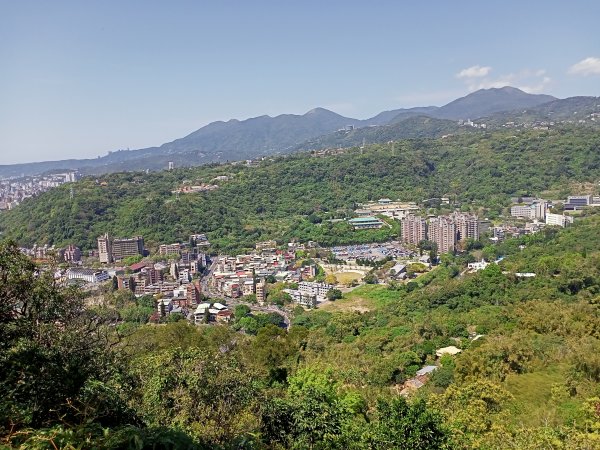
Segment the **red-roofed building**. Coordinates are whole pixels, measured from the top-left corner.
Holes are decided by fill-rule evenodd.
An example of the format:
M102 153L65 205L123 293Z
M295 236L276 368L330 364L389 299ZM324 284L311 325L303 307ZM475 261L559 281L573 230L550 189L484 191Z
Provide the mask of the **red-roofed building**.
M130 266L130 270L134 272L135 273L139 272L147 266L147 263L141 262L133 264Z

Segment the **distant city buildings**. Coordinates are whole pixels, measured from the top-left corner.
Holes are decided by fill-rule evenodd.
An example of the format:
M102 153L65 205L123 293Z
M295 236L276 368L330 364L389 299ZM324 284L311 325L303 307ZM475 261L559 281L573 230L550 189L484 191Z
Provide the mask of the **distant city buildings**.
M548 207L548 201L541 199L535 199L524 197L520 203L515 205L511 206L511 216L521 218L544 221Z
M80 177L79 173L75 171L68 172L17 178L13 178L6 180L0 180L0 210L6 210L11 209L18 205L24 200L38 195L52 188L59 186L63 184L77 181Z

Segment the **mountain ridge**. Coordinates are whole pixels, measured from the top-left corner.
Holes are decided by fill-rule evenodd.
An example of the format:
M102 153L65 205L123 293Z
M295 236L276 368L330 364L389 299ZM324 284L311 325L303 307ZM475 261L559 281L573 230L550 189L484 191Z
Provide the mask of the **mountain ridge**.
M369 127L392 126L412 117L423 116L444 120L473 119L521 109L531 109L546 103L560 100L552 96L528 94L516 88L505 87L478 90L440 107L433 106L396 109L382 112L370 118L362 120L346 117L321 107L314 108L303 114L282 114L272 117L264 115L241 120L215 121L182 137L158 146L132 150L118 150L96 158L63 160L0 166L0 177L30 175L59 170L79 170L85 174L96 174L127 170L158 170L166 168L170 160L177 165L196 165L248 159L302 149L304 144L325 136L334 134L342 130L354 130ZM399 126L393 139L400 139L413 136L428 137L439 137L440 126L432 128L429 122L427 128L420 130ZM417 121L411 123L417 127L426 123ZM381 134L389 134L387 128Z

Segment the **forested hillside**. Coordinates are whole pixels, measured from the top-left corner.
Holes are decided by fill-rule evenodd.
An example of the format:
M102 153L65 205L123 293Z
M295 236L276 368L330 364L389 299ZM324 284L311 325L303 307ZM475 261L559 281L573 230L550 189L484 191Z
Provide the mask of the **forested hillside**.
M356 148L335 156L315 157L307 153L265 160L257 168L238 165L217 165L147 174L139 173L120 173L97 178L89 177L73 185L65 185L26 201L16 209L0 214L0 232L24 245L76 243L86 249L94 248L96 237L106 232L119 236L143 235L149 245L186 239L190 233L206 232L218 251L253 247L254 243L268 238L314 240L324 245L387 239L392 231L351 233L346 223L329 223L327 219L347 216L357 203L384 197L418 201L431 197L450 196L468 208L486 207L492 217L508 204L509 195L537 193L551 189L561 198L571 193L572 183L597 182L600 178L600 136L591 129L567 127L551 131L503 132L463 135L437 139L412 139L389 144L368 146L363 152ZM213 191L194 194L173 194L176 187L214 182L220 187ZM222 174L230 178L224 181L213 181ZM70 200L70 187L75 194Z
M2 351L0 355L0 435L3 443L13 448L85 448L360 449L371 448L450 449L594 449L600 444L600 362L597 351L600 346L600 216L592 216L563 231L554 229L485 249L505 257L500 266L492 265L477 274L459 275L471 256L444 257L440 266L417 280L416 285L364 286L324 309L311 312L297 310L289 332L263 321L254 335L236 333L229 327L196 327L183 321L160 326L113 324L126 310L146 301L118 293L106 296L104 304L84 310L78 292L54 287L50 275L35 275L36 267L11 246L0 244L0 331ZM399 386L424 365L436 362L436 349L452 344L463 350L459 355L438 359L439 367L408 401L398 395ZM520 279L514 271L536 270L536 278ZM236 322L248 311L236 310Z

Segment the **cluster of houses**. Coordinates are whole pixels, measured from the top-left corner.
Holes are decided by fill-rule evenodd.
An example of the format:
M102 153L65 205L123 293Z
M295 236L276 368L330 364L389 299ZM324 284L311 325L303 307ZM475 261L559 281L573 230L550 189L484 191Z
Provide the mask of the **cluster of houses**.
M314 277L316 273L316 267L312 265L300 268L294 268L295 254L292 247L286 251L278 250L275 240L256 243L256 251L250 254L232 256L224 255L217 258L213 266L213 270L208 282L209 288L217 294L225 297L236 298L255 294L258 303L263 304L266 299L266 279L272 277L278 281L300 282L304 279Z

